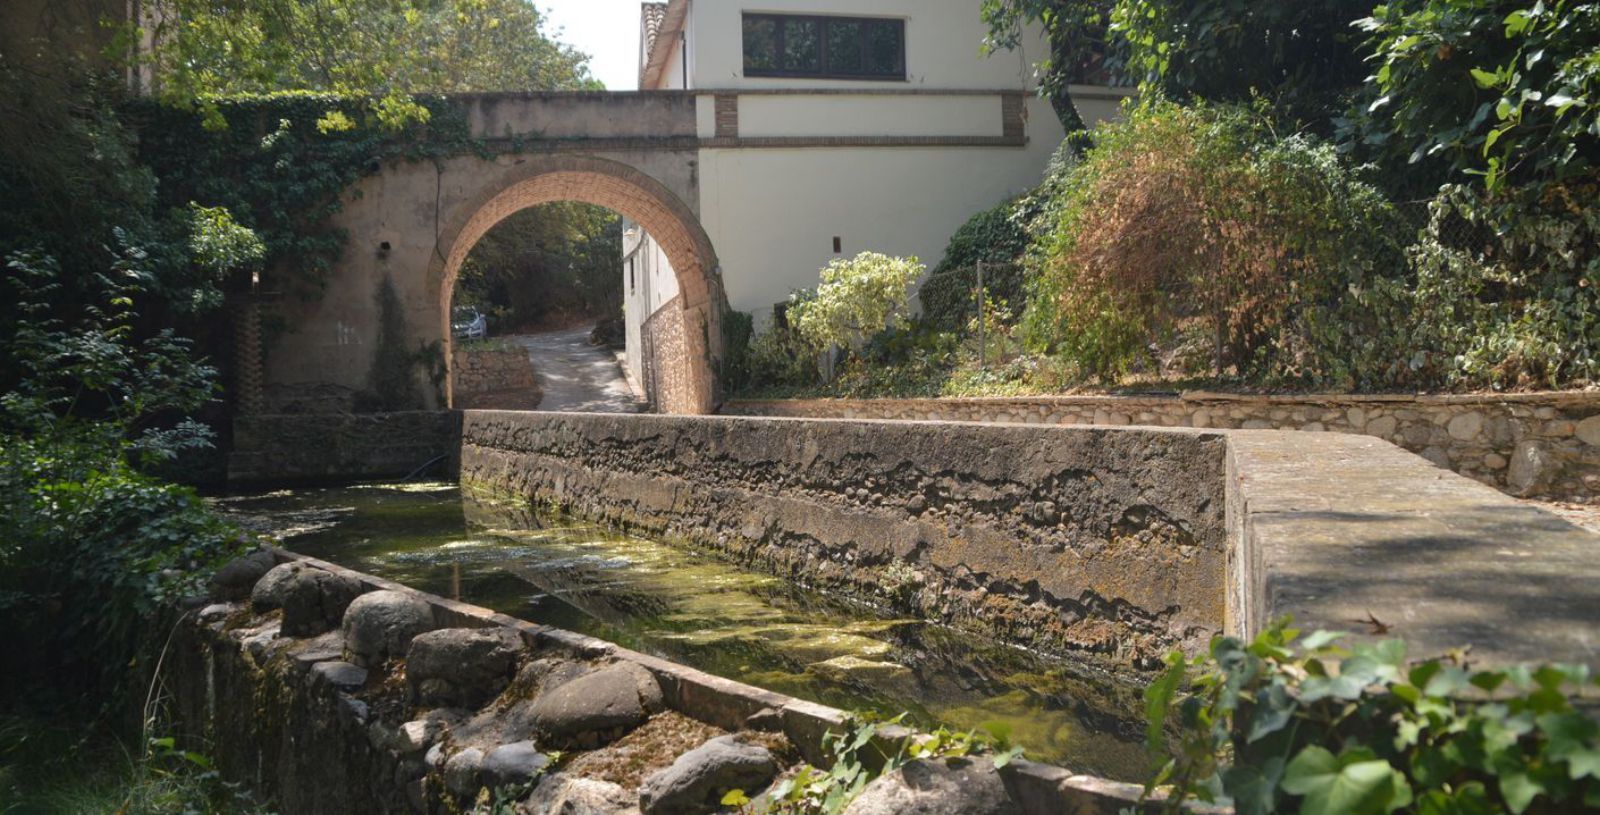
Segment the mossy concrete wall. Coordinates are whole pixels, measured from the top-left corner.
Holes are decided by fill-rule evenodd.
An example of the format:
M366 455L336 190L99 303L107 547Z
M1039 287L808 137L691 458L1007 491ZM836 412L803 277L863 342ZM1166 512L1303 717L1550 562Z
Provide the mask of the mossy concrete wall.
M1220 434L1197 431L1090 429L1061 430L940 423L885 423L582 415L471 411L465 412L461 478L464 486L561 504L601 520L698 543L764 570L1041 650L1095 654L1115 664L1150 667L1174 645L1197 651L1224 622L1225 528L1224 505L1225 440Z

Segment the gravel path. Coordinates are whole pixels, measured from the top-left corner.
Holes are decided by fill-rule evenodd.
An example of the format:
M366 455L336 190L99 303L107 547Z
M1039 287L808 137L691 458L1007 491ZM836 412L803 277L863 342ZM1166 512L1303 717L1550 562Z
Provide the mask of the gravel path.
M636 413L644 410L644 403L632 392L612 351L589 344L590 326L536 334L502 336L502 341L524 347L530 355L542 396L537 409L544 411L619 413Z

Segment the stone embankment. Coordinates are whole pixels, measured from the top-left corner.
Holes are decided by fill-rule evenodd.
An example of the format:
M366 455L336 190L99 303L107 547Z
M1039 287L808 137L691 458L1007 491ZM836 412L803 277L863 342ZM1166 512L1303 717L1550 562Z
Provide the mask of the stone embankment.
M284 813L449 813L488 803L516 813L588 813L592 815L691 815L721 811L722 796L737 788L754 799L808 765L829 766L823 736L848 730L848 719L839 711L707 675L586 637L520 621L288 553L261 551L224 567L214 579L211 603L185 618L167 660L164 678L185 736L210 751L224 777L245 782ZM1117 812L1136 803L1139 789L1021 760L1000 769L980 757L915 761L870 783L845 815L914 811L1001 815ZM916 735L903 727L883 727L861 757L876 766Z
M1549 393L1417 396L1368 395L1242 396L1192 392L1173 397L1090 396L940 399L836 399L735 401L723 406L727 415L833 418L1158 426L1230 429L1269 429L1355 433L1382 438L1441 466L1519 496L1587 497L1600 495L1600 392L1553 392Z

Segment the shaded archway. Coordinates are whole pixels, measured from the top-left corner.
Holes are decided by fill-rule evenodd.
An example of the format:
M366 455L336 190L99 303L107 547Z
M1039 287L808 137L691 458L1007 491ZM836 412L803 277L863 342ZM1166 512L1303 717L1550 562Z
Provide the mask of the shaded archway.
M628 217L653 236L667 256L678 280L679 296L661 307L647 322L651 339L647 346L653 372L645 389L658 411L669 413L709 413L714 406L715 385L712 363L720 337L715 253L692 210L656 179L622 163L599 158L563 156L521 159L506 171L504 183L458 206L441 228L429 272L429 281L439 293L439 312L443 335L449 342L449 303L461 266L473 246L494 226L517 211L557 201L577 201L605 207Z

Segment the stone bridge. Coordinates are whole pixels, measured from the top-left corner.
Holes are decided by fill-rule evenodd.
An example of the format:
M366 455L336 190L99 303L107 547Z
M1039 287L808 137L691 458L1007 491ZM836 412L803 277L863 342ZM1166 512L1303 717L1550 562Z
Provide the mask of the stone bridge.
M271 347L262 372L269 392L335 387L351 393L367 389L378 344L403 338L405 352L439 348L431 388L418 378L427 408L450 405L450 302L457 275L471 248L496 224L520 210L552 202L573 201L603 206L636 221L661 244L678 276L680 296L650 319L652 366L658 372L651 396L658 410L675 413L706 413L716 403L715 360L720 352L722 294L717 256L699 220L697 152L706 141L698 135L697 106L709 109L713 99L686 92L617 93L611 92L456 95L475 135L491 143L490 158L468 155L432 162L402 162L382 167L351 187L333 225L348 233L347 249L315 302L279 302L274 310L286 317L288 332Z

